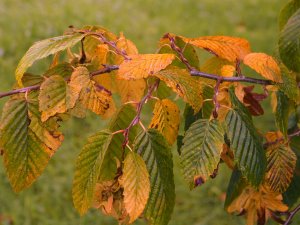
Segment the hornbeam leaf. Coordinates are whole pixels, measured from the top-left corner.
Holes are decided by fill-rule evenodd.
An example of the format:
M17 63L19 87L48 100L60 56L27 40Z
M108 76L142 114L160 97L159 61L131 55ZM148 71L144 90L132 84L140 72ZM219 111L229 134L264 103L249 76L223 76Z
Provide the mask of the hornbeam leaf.
M26 100L24 96L18 96L17 98L11 99L5 104L0 124L0 145L4 152L4 163L8 176L8 178L14 191L18 192L30 186L41 174L63 139L61 133L57 132L54 127L47 127L47 124L42 124L39 118L39 113L33 113L38 112L37 103L33 105L31 102L32 100L30 95Z
M202 105L202 95L201 97L202 89L201 83L197 78L190 76L190 75L188 71L184 69L173 68L171 69L167 69L159 72L153 75L155 76L166 83L167 86L169 87L176 93L181 97L183 98L183 100L193 107L195 113L199 111Z
M173 174L173 167L172 154L168 145L165 139L158 131L153 129L149 129L148 131L140 133L135 140L134 145L134 151L138 153L142 157L146 164L150 177L150 182L151 190L147 205L144 211L144 215L149 222L153 225L166 225L169 221L174 208L175 200L175 190Z
M80 34L76 33L71 35L67 35L51 38L45 40L39 41L32 45L22 58L19 63L16 70L15 74L16 78L17 81L20 86L23 86L22 81L22 77L24 73L27 69L29 67L37 60L44 58L52 54L54 54L60 51L64 50L73 46L81 40L86 35L84 34Z
M149 128L153 128L156 129L162 133L167 140L170 145L172 145L176 140L178 133L179 126L180 120L180 112L178 107L175 103L168 99L164 99L162 100L158 100L155 104L155 105L153 113L154 114L152 119L149 125Z
M280 83L282 82L282 78L280 69L276 61L270 56L264 53L251 53L247 55L243 58L243 63L251 68L264 77L275 82Z
M288 21L291 16L300 8L300 1L298 0L291 0L281 9L279 17L279 25L280 31L282 30Z
M217 120L199 119L190 126L185 135L183 141L183 145L181 149L180 161L182 166L185 179L189 182L191 188L192 188L198 185L198 180L201 179L201 183L205 182L214 172L217 168L220 160L220 156L223 148L224 138L224 130L221 125Z
M67 83L64 78L58 75L55 75L45 79L40 88L39 101L39 107L42 112L42 121L46 121L50 117L55 115L59 113L63 113L70 109L74 107L77 100L79 96L78 91L72 91Z
M283 83L277 84L282 92L284 92L284 93L287 97L295 102L297 102L299 97L299 90L297 81L296 76L298 74L294 73L296 72L290 71L282 64L281 66L281 70L282 74Z
M122 144L124 140L124 137L122 133L118 133L120 134L115 134L109 146L109 148L105 156L101 169L99 180L102 181L112 180L116 176L117 170L118 161L121 162L122 160ZM136 114L136 111L133 106L129 104L124 104L116 113L111 120L109 126L109 131L113 132L125 129L129 126L130 123L133 119ZM135 126L130 130L129 137L129 143L133 143L137 130L137 126Z
M196 51L194 46L191 45L184 42L181 37L177 36L173 34L168 34L175 38L175 44L180 48L181 48L183 55L187 60L192 67L197 68L199 67L199 59ZM160 46L158 54L159 53L174 53L174 51L171 47L170 44L170 40L167 38L161 38L159 44ZM172 65L177 66L182 68L186 68L186 65L182 63L179 59L180 58L175 58L173 62L172 61Z
M75 207L81 215L85 214L90 207L93 200L96 184L98 180L100 174L100 170L104 160L105 155L111 142L113 136L111 132L107 131L101 131L92 136L88 138L88 142L84 146L77 159L76 163L75 174L73 184L72 194L73 198L73 202Z
M132 59L123 61L119 67L118 73L118 77L121 79L130 80L134 80L139 79L146 78L150 75L152 75L167 67L167 66L171 64L175 57L175 55L173 54L140 54L136 55L130 55L128 56Z
M145 89L146 87L146 83L144 79L134 80L127 81L129 80L116 79L115 82L117 90L120 95L122 103L124 103L132 101L136 102L140 101L144 94Z
M284 64L290 69L296 72L300 72L300 40L299 42L300 36L300 9L298 9L290 18L282 30L281 29L278 45L279 45L279 49L280 57Z
M244 56L250 53L250 45L248 41L244 39L235 37L223 36L203 36L205 37L193 38L188 38L182 37L182 38L185 42L208 51L211 52L219 57L227 60L231 62L235 62L237 59L240 60L244 58Z
M90 78L88 69L84 67L77 67L72 74L71 79L69 84L72 92L77 93L73 95L79 94L78 100L85 108L89 109L93 112L106 118L112 115L115 111L115 106L112 97L112 93L108 90L103 87Z
M290 147L281 143L279 144L271 145L267 150L267 159L268 163L267 170L267 182L270 186L270 187L273 191L282 193L285 192L289 185L292 179L294 170L295 170L297 157L296 156L294 152L290 149Z
M276 111L274 112L275 114L275 118L276 124L279 129L284 135L286 138L287 136L288 122L290 110L291 105L292 105L290 100L289 99L282 91L278 91L276 94L277 100Z
M230 142L230 147L233 151L234 155L234 159L237 164L238 168L247 179L250 182L255 186L257 186L261 183L263 179L266 166L266 157L263 149L262 138L258 134L254 126L250 116L247 112L247 110L237 98L234 94L234 91L230 90L231 101L234 108L228 112L225 121L227 128L226 134Z
M143 159L139 155L135 153L130 151L127 155L124 162L123 174L121 183L124 188L124 202L126 210L130 217L129 223L131 223L137 219L141 214L146 206L150 191L150 183L149 176L146 165Z
M241 172L235 168L232 173L231 176L227 189L226 195L226 199L224 204L224 208L227 210L228 208L235 199L242 193L243 189L247 186L247 182L246 181L243 177Z
M233 76L235 71L235 67L234 63L228 61L228 60L216 57L213 57L209 59L202 64L200 68L200 71L212 74L214 74L225 77L231 77Z

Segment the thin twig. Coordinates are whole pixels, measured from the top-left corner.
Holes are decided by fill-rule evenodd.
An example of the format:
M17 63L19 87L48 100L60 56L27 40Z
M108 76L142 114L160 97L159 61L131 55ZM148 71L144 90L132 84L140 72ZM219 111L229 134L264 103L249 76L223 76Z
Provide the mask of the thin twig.
M32 85L34 86L23 87L25 88L16 89L11 91L5 92L0 93L0 98L6 97L9 96L16 94L28 92L35 90L39 90L40 89L40 85ZM117 65L104 65L104 68L96 71L91 72L90 75L91 77L102 74L111 72L119 69L119 66Z
M140 118L142 110L143 107L146 102L151 98L153 91L155 91L157 88L159 84L160 80L158 78L149 88L147 93L141 100L137 105L137 111L136 115L133 119L129 125L124 131L123 133L124 137L124 141L122 145L124 150L126 146L129 142L129 133L131 128L140 122Z
M284 141L284 137L280 137L282 138L279 138L274 141L265 143L264 146L264 148L268 148L269 146L277 144L281 142L282 141ZM300 130L299 128L297 129L292 133L288 134L288 141L292 140L290 139L297 136L300 136Z
M275 84L273 81L269 80L259 79L247 77L223 77L222 80L222 82L240 82L253 83L263 85L271 85ZM213 74L206 73L199 71L195 69L189 72L193 76L198 76L214 80L218 80L220 77L220 76Z
M289 215L287 219L284 224L285 225L289 225L292 221L291 222L292 219L297 213L298 212L300 211L300 203L296 208L289 212Z
M106 38L103 34L104 33L90 31L88 30L79 30L76 32L80 33L87 34L87 36L89 35L98 37L103 43L108 45L114 49L116 53L124 57L124 59L129 60L131 59L128 55L124 49L119 49L114 41L111 41Z

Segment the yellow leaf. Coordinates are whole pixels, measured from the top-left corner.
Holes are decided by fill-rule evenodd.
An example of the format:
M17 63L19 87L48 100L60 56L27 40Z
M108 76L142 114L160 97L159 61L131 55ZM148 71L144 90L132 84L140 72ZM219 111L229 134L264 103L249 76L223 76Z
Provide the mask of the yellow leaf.
M106 64L107 62L107 55L109 51L109 47L105 44L98 44L94 50L93 55L91 57L91 62L94 67L95 71L96 70L103 68L103 64Z
M243 61L245 65L246 65L253 69L264 77L275 82L280 83L282 82L282 80L280 68L275 60L270 56L264 53L251 53L247 55L246 55Z
M235 71L235 67L234 63L230 62L225 59L220 58L216 57L213 57L209 59L200 67L200 71L207 73L213 74L225 77L231 77L233 76Z
M156 129L162 133L165 137L170 145L172 145L176 140L177 139L180 120L180 112L178 106L170 100L168 99L164 99L162 100L158 100L155 105L153 115L154 113L154 115L148 128L152 128Z
M111 92L91 79L89 75L89 71L84 67L77 67L71 76L70 85L79 95L79 100L83 106L97 114L103 116L101 117L107 118L111 116L115 111L115 105L113 101Z
M144 79L134 80L129 81L127 80L116 79L115 81L116 85L116 88L121 97L122 104L123 103L124 103L132 101L136 102L140 101L143 96L145 88L146 88L146 83Z
M272 190L277 192L284 193L289 186L291 182L294 172L296 165L297 156L295 154L287 144L285 143L283 135L280 131L276 132L267 132L266 137L268 143L272 143L267 147L266 154L268 163L266 177L266 181L269 185Z
M72 88L69 87L63 77L55 75L45 79L40 88L39 101L39 106L41 113L42 111L41 119L44 123L48 118L57 114L66 112L69 109L73 108L78 98L78 93L72 91Z
M127 80L138 79L146 78L150 75L152 75L167 67L167 66L171 64L175 57L175 55L171 54L140 54L138 55L130 55L128 56L132 59L130 60L126 60L120 65L118 73L119 78Z
M120 49L124 51L129 55L134 55L138 54L138 50L133 42L128 39L126 39L123 33L120 33L120 37L118 39L116 43L116 46ZM120 55L116 55L115 58L115 64L120 64L124 61L124 57Z
M236 212L238 213L245 212L246 219L247 221L247 225L254 225L260 218L264 218L267 220L271 213L272 212L287 212L288 208L282 201L283 199L281 194L272 191L269 186L263 185L257 190L250 186L246 187L243 191L231 204L226 210L230 213Z
M205 37L193 38L188 38L182 37L184 41L197 47L202 48L211 52L219 57L227 60L231 62L235 62L237 59L239 60L243 59L246 55L250 53L250 45L248 41L244 39L235 37L223 36L203 36Z
M133 222L140 216L144 209L147 203L149 197L150 191L150 183L149 176L146 165L143 159L136 153L129 151L125 159L124 164L123 175L121 181L121 183L124 188L124 202L126 210L130 217L129 223Z
M182 98L186 102L191 105L195 112L195 113L199 111L202 106L203 101L202 94L202 83L196 78L191 76L188 71L184 69L173 68L167 70L161 71L153 75L155 76L166 83L167 86L169 87Z

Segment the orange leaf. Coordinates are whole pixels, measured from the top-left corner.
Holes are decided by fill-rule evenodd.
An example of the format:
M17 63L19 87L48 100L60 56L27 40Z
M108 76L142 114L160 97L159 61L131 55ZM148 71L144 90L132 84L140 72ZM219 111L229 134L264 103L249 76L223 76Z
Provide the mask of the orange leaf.
M282 83L282 79L280 69L276 61L270 56L264 53L251 53L247 55L246 55L244 59L244 64L248 66L264 77L278 83Z
M138 55L130 55L128 56L132 59L130 60L126 60L120 65L118 73L119 78L128 80L135 79L139 79L148 77L148 76L156 73L165 68L169 65L171 64L175 57L175 55L171 54L140 54Z
M128 39L126 39L123 33L120 33L120 36L116 43L116 47L117 45L118 49L120 49L124 51L129 55L134 55L138 54L138 50L133 42ZM115 64L121 64L123 62L124 58L124 57L120 55L116 55L115 58Z
M132 101L136 102L140 101L144 94L145 89L146 87L146 83L144 79L134 80L129 81L127 80L116 79L115 81L116 85L116 88L121 97L122 104L123 103L124 103Z
M223 36L204 36L206 37L192 38L188 38L182 37L184 41L193 45L197 47L202 48L216 55L221 58L225 59L231 62L235 62L238 59L243 59L246 55L250 53L250 45L248 41L244 39L235 37Z

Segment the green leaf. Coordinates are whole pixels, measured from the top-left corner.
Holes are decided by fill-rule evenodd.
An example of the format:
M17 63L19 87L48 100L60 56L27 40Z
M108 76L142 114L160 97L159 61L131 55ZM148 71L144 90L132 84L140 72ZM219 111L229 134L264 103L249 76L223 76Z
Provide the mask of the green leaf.
M283 134L286 138L287 137L288 121L289 117L290 107L292 103L289 99L282 91L278 91L276 94L277 100L277 104L275 114L275 118L276 124L279 129Z
M44 170L53 154L60 145L63 138L61 134L50 127L45 127L48 125L41 123L38 117L40 115L34 113L33 109L38 111L36 106L31 103L30 95L27 99L22 95L17 98L11 99L4 105L2 116L0 123L0 132L1 136L0 141L0 145L4 152L4 164L7 172L8 178L14 191L18 192L30 186L41 174Z
M180 161L183 169L183 173L185 178L189 183L191 188L192 188L198 185L197 183L200 178L203 184L214 172L217 168L220 160L220 156L223 148L224 138L224 131L220 123L216 120L199 119L191 125L187 131L183 140L183 145L181 151Z
M19 85L23 87L22 81L22 77L24 73L27 69L29 67L37 60L44 58L52 54L54 54L60 51L64 50L73 46L81 40L85 35L86 34L80 34L76 33L71 35L67 35L51 38L45 40L39 41L32 45L22 58L19 63L16 70L15 75Z
M164 137L157 131L153 129L149 129L149 130L145 132L141 132L137 137L134 144L134 151L138 153L142 157L145 162L147 166L148 171L150 175L150 180L151 190L147 205L144 211L144 215L149 222L153 225L166 225L170 219L174 207L175 201L175 190L173 174L173 167L172 154L168 145Z
M63 62L47 70L44 74L44 76L49 77L54 75L58 75L64 78L66 78L70 77L74 70L74 67L69 63Z
M184 101L192 106L195 112L199 111L202 105L202 101L201 92L202 92L201 83L197 78L191 76L187 70L174 67L174 68L163 70L153 75L155 76L166 83L167 87L168 86L184 100Z
M233 150L235 162L237 163L238 168L242 173L248 180L252 185L257 186L262 182L264 175L266 167L266 158L265 153L263 147L262 139L257 132L255 127L254 127L252 119L247 109L237 98L234 93L234 91L231 87L229 91L233 109L229 111L227 115L225 120L226 128L226 133L228 138L230 142L230 148Z
M101 131L92 136L88 138L88 142L84 146L77 159L76 163L75 174L73 184L73 188L72 192L74 205L75 207L81 215L85 214L91 205L93 198L95 190L96 184L98 180L100 174L100 170L104 160L105 155L111 142L113 135L108 131Z
M104 181L112 180L116 176L117 170L118 162L121 163L122 159L122 144L124 140L124 137L122 133L118 133L120 134L115 134L110 144L105 156L101 169L99 180ZM136 113L136 111L133 106L129 104L124 104L113 117L110 122L109 126L109 130L112 132L122 130L128 127L130 123L133 119ZM133 143L135 137L137 132L137 126L135 126L130 130L129 137L129 143Z
M184 42L181 37L177 36L175 36L175 44L181 49L182 49L183 56L184 56L192 67L197 68L199 67L199 59L196 51L194 47L190 44ZM161 46L159 50L159 53L173 53L174 55L174 50L171 48L170 43L168 39L162 39L160 45L161 43ZM182 68L186 68L186 65L181 62L177 57L173 62L172 65L177 66Z
M298 0L291 0L281 9L279 17L279 25L280 31L282 30L288 21L291 16L300 8L300 1Z
M208 119L209 119L211 115L214 108L214 105L212 100L213 98L214 92L213 88L212 88L208 86L204 86L203 89L203 99L205 100L210 99L210 101L204 101L203 104L201 111L202 113L202 117Z
M296 162L297 158L295 154L290 148L290 147L284 144L280 144L276 145L271 145L267 150L267 159L268 163L267 170L267 178L266 180L270 187L273 191L282 193L285 192L289 185L292 179L294 170L295 170Z
M139 155L135 153L130 151L127 155L124 162L123 174L122 179L122 185L124 188L124 202L126 210L130 217L129 223L131 223L137 219L141 214L146 206L150 191L150 183L149 176L146 165L143 159Z
M299 161L300 155L299 149L300 147L300 137L293 137L291 140L290 146L296 155L298 159L296 163L296 168L295 168L292 180L289 186L285 192L283 194L284 199L284 203L288 204L289 207L293 206L299 200L300 196L300 159Z
M22 82L25 87L30 86L41 84L44 80L44 78L42 76L36 75L29 73L24 73L24 74L22 78Z
M282 30L280 34L279 41L279 49L280 57L284 64L290 69L296 72L300 72L300 43L299 38L300 40L300 9L298 9L290 18Z
M227 211L227 209L230 205L242 192L247 185L247 183L245 179L243 177L241 172L235 168L232 173L231 176L227 189L225 203L224 202L224 207Z
M288 98L294 101L295 102L297 102L299 97L299 90L297 81L296 77L296 73L289 71L282 63L281 68L283 83L277 84L282 92L284 92L284 94L288 96Z
M45 79L45 81L41 84L39 98L39 107L42 112L42 121L46 121L48 118L53 116L59 113L65 113L69 109L73 108L76 102L79 97L79 91L72 90L72 88L67 83L64 78L58 75L55 75Z

